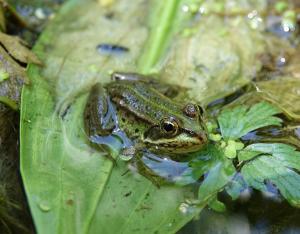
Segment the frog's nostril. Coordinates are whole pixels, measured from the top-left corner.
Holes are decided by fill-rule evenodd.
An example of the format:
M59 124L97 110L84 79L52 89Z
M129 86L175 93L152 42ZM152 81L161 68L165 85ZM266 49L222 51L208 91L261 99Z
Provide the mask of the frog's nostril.
M199 133L197 136L197 137L201 143L203 143L207 141L207 135L204 133Z

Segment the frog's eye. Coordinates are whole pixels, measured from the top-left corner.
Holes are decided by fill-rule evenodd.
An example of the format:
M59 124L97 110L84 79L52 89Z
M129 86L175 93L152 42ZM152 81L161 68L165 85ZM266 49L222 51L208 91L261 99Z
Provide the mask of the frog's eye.
M161 121L161 129L165 134L172 135L176 135L176 134L178 131L179 126L178 125L177 121L173 118L166 118Z
M197 116L198 108L197 106L191 103L188 103L183 109L184 114L189 117L191 118L195 118Z

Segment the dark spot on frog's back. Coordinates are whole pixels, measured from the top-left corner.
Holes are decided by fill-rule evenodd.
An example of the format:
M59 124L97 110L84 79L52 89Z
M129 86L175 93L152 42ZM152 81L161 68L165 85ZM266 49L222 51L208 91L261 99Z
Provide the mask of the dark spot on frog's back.
M119 55L124 54L129 52L129 48L126 47L121 45L105 43L98 44L96 48L99 53L99 54L104 55Z

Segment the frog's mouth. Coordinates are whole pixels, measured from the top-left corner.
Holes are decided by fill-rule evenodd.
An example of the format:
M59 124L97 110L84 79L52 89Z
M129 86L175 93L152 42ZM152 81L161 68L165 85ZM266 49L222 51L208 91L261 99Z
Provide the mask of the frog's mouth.
M194 134L192 135L184 132L172 138L168 138L154 139L156 140L150 139L144 139L146 146L153 150L158 152L175 154L186 153L190 153L195 152L201 149L207 142L207 136L204 134Z

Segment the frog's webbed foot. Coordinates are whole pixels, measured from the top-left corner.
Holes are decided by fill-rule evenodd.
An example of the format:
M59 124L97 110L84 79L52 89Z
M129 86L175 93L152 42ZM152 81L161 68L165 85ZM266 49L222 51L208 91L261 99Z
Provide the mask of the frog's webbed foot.
M146 165L143 161L143 152L137 152L134 159L135 165L139 174L140 174L152 182L156 187L160 188L161 185L168 184L168 183L165 179L158 175Z
M115 124L116 118L116 114L113 107L108 95L107 95L105 90L99 82L92 87L86 106L84 113L84 117L85 127L86 132L90 137L98 135L103 136L110 135L117 124Z

